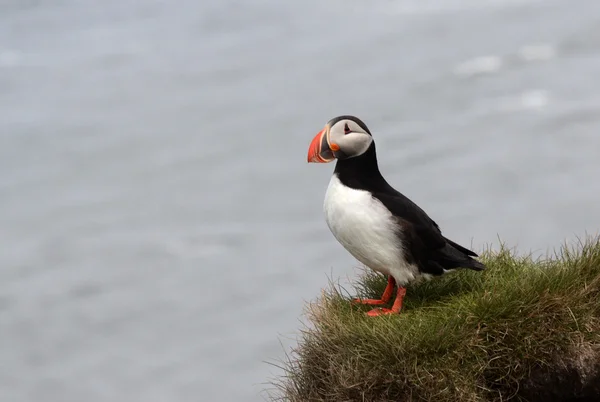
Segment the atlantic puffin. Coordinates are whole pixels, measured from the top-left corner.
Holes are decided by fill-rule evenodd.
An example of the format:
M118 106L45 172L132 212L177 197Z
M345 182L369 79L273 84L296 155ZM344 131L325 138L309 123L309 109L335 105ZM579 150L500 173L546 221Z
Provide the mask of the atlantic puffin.
M376 316L400 313L407 284L420 277L432 278L458 268L466 268L478 271L484 270L486 266L472 257L479 257L476 253L443 236L439 227L420 207L389 185L380 172L377 161L375 142L365 123L355 116L346 115L332 118L310 143L307 159L309 163L327 163L338 159L325 195L324 210L327 225L338 242L355 258L368 267L387 276L388 282L381 299L355 299L354 302L370 305L385 305L391 300L394 289L397 285L397 294L391 309L375 308L366 314Z

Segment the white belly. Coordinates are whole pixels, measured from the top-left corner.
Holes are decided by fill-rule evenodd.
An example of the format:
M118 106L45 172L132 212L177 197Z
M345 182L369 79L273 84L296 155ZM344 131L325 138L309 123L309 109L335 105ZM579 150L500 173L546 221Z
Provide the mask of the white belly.
M399 285L403 285L416 278L418 271L417 267L407 263L404 257L404 251L397 233L397 228L389 211L380 201L372 197L370 193L366 191L353 189L345 186L339 181L338 177L334 174L329 184L325 197L324 208L326 221L335 238L358 260L370 268L386 275L391 275L395 278Z

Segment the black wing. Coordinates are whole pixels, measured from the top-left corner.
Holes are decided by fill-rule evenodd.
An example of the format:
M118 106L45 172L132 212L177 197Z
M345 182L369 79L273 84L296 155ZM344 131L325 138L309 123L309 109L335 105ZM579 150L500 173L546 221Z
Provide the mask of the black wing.
M459 267L481 270L485 268L483 264L471 258L478 256L474 252L444 237L439 227L422 209L401 193L394 191L376 192L372 195L379 200L395 217L399 226L399 235L409 259L416 263L423 272L438 275L442 274L444 270L454 269Z

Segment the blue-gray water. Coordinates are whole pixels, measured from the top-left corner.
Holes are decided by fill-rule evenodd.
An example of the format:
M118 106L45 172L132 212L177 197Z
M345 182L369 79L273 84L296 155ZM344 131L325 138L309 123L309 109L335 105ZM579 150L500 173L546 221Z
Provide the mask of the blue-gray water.
M498 245L498 236L512 246L540 253L600 228L600 82L600 3L596 0L530 1L525 0L211 1L64 0L55 2L4 0L0 2L0 335L0 399L4 401L92 402L259 401L263 382L280 372L263 362L282 359L281 337L286 348L294 344L304 302L318 296L330 277L352 278L358 265L335 241L323 221L322 200L334 165L307 165L306 154L310 140L332 116L355 113L368 124L376 139L382 171L392 184L425 208L450 238L480 250L487 244Z

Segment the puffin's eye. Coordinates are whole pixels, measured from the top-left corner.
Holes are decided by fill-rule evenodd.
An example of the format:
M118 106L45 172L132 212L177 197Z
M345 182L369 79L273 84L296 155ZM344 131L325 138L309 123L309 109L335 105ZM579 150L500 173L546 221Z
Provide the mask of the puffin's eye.
M351 130L349 128L348 124L346 123L345 122L344 133L347 134L351 132Z

